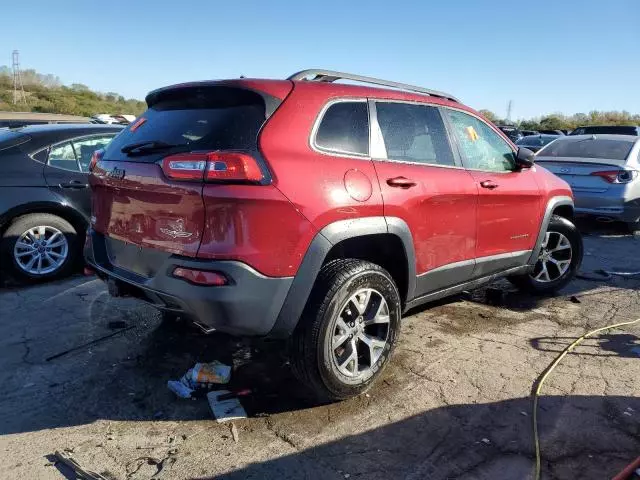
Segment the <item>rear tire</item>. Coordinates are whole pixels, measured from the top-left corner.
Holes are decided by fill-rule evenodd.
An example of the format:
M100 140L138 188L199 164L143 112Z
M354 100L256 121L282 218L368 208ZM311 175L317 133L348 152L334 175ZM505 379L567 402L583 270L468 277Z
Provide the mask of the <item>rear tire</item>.
M401 302L397 288L390 274L380 266L369 262L353 259L338 259L329 262L322 268L292 339L291 358L292 369L297 378L312 391L316 399L323 401L333 401L345 399L362 393L372 386L387 364L396 344L400 330Z
M532 272L521 275L508 277L509 281L523 291L535 294L548 294L556 292L566 286L577 274L583 258L583 244L581 234L572 222L562 217L553 215L549 224L539 258Z
M69 275L78 262L80 256L78 234L73 226L65 220L55 215L46 213L35 213L16 218L3 234L0 246L0 253L2 260L2 264L7 266L11 274L18 279L34 282L54 279Z

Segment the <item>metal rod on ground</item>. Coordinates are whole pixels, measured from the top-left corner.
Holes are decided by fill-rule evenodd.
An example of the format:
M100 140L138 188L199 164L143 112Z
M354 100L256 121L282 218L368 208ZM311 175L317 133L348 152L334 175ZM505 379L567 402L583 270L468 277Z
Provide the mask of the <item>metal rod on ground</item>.
M50 361L61 357L67 354L78 350L95 344L112 337L116 335L125 331L130 330L134 328L134 326L129 326L129 327L121 329L117 331L98 338L80 345L76 346L64 351L46 358L45 361Z

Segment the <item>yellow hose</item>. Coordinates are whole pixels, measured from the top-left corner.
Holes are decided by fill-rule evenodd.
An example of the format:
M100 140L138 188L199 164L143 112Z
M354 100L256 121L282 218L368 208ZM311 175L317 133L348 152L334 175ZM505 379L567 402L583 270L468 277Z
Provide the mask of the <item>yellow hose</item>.
M541 458L538 431L537 413L538 411L538 399L543 385L548 376L566 355L585 339L597 333L619 327L635 324L640 322L640 317L638 319L631 321L614 324L599 328L589 332L581 336L564 349L548 367L543 373L538 382L533 395L533 421L534 439L536 459L535 480L539 480L541 475Z

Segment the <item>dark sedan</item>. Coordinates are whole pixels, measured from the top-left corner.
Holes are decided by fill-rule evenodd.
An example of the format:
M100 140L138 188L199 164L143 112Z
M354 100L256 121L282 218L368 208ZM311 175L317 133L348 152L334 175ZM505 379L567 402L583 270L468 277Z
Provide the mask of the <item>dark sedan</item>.
M516 145L522 147L526 148L534 152L538 152L542 148L553 141L560 137L560 135L551 135L537 134L539 135L526 136L516 141Z
M83 124L42 125L0 130L0 270L22 279L35 280L55 278L69 273L80 260L84 234L89 223L90 209L90 191L88 187L88 172L93 152L105 146L122 130L120 126Z

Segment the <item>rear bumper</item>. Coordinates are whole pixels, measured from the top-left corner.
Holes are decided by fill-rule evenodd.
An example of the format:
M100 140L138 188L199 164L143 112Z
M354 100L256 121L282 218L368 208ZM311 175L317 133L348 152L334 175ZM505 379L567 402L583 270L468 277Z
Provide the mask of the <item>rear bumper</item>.
M626 222L634 222L640 219L640 200L627 201L623 198L619 196L607 195L607 193L593 193L574 191L575 203L575 212L579 214L599 216L618 220Z
M154 275L149 277L124 269L112 264L108 254L104 236L90 229L85 246L85 260L96 272L99 277L114 286L125 295L139 298L161 309L183 314L207 329L212 329L235 335L266 335L272 330L293 280L291 277L280 278L266 277L244 263L235 261L224 261L200 260L174 255L167 256L156 270ZM230 280L230 285L222 286L200 286L172 276L172 272L177 267L211 270L222 273ZM139 255L154 255L156 251L141 247Z

